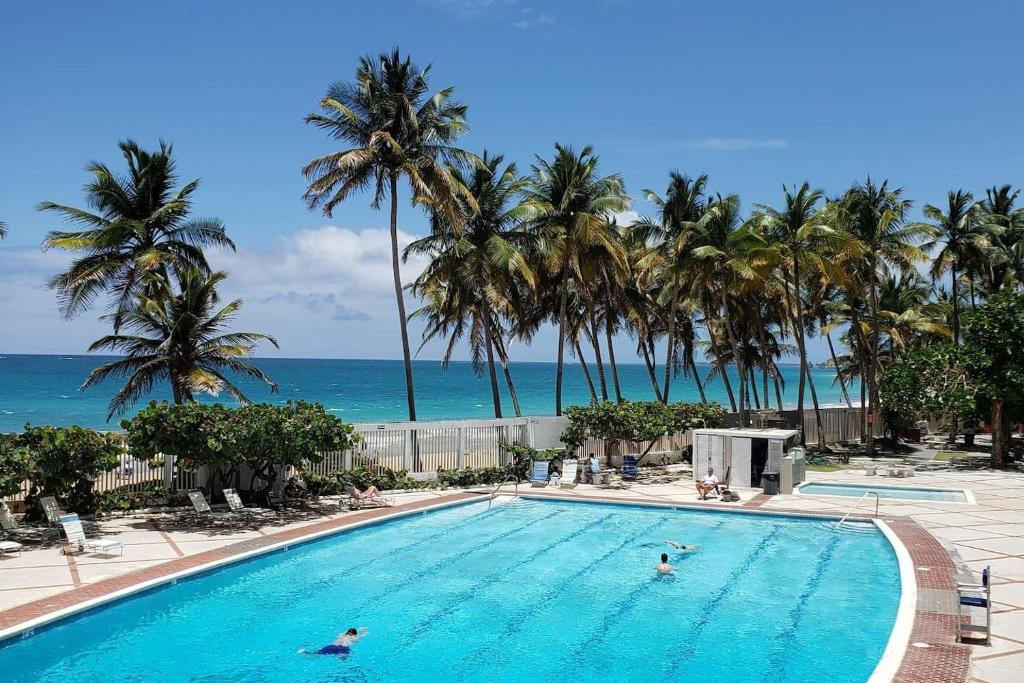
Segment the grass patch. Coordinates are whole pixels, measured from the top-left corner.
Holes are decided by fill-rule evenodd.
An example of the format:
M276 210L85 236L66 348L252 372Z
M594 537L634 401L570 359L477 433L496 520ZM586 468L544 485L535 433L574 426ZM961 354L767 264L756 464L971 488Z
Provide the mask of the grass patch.
M962 453L951 451L938 451L934 458L935 461L946 462L952 462L958 460L965 459Z
M832 472L839 471L843 469L841 466L831 463L827 463L823 464L807 464L805 467L806 470L816 472Z

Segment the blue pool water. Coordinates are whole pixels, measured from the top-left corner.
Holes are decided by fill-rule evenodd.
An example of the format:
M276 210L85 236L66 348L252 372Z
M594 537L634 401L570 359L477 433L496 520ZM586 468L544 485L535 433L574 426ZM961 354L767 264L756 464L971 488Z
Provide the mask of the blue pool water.
M880 532L838 533L819 520L518 499L490 509L476 502L353 531L232 566L107 606L0 647L0 667L5 681L190 681L204 682L561 681L567 680L753 682L866 681L884 649L896 614L900 592L895 554ZM323 646L348 627L365 625L370 631L347 659L296 653L299 648ZM653 568L664 550L678 568L675 577L658 577ZM664 544L665 538L700 544L698 552L681 557Z
M853 484L823 483L809 483L799 486L800 493L810 495L822 495L860 497L869 492L875 492L883 499L898 499L952 502L968 502L962 490L889 486L877 486Z

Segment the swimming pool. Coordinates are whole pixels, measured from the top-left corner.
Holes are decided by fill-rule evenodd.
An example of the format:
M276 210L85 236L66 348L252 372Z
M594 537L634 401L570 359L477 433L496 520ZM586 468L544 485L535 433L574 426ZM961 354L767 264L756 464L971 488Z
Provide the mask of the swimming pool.
M965 490L890 486L884 485L877 486L871 485L814 482L802 484L798 488L799 493L809 495L818 495L859 497L869 492L875 492L883 499L894 499L970 503Z
M829 523L817 519L520 499L489 509L476 502L358 529L230 566L105 606L0 646L0 669L8 681L311 681L528 681L548 680L790 682L867 680L886 646L900 599L899 569L893 548L877 529L859 533L834 532ZM346 659L298 654L297 648L325 645L346 627L365 624L371 632ZM658 577L652 569L665 550L678 570L673 578ZM680 557L664 544L665 538L700 544L699 551Z

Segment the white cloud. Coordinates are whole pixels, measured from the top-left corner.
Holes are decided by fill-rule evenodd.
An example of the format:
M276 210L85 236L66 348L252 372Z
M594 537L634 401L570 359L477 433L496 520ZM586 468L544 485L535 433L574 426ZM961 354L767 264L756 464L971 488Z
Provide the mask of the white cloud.
M554 16L545 12L538 12L531 8L527 7L522 9L520 13L519 19L512 24L515 28L524 29L552 24L555 20Z
M627 226L632 224L641 218L641 214L633 210L628 210L621 212L617 212L613 214L613 218L618 225L623 226Z
M745 151L759 149L783 149L788 147L788 141L781 139L722 138L716 137L711 137L698 140L685 142L680 145L683 149L699 151Z
M518 0L428 0L429 4L445 11L449 12L462 19L471 19L494 10L516 4Z

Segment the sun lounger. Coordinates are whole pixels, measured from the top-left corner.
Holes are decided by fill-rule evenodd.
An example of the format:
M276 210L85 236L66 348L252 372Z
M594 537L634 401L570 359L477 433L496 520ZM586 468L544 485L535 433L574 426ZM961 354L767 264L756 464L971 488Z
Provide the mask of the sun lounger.
M573 458L563 460L563 465L562 474L560 478L560 488L567 489L575 488L577 484L578 472L578 460Z
M18 537L24 539L31 538L34 540L45 540L46 536L51 536L55 534L59 535L59 531L50 527L24 527L19 525L16 521L5 502L0 501L0 528L5 536L14 537Z
M76 545L79 551L88 550L103 554L110 554L117 549L122 556L124 544L119 541L104 539L87 539L81 522L77 514L68 514L60 516L59 520L66 536L67 542L62 554L73 552Z
M17 526L9 510L4 502L0 500L0 526L5 536L16 532ZM0 555L5 555L9 552L18 552L20 557L22 546L20 543L5 539L0 542Z
M530 483L534 487L544 487L548 485L549 481L549 465L548 461L532 461Z
M0 556L4 556L10 552L17 552L20 557L22 550L22 544L17 542L4 540L5 541L0 541Z
M373 508L390 507L395 505L395 500L378 495L367 496L353 485L349 485L346 492L348 504L351 509L366 509Z
M237 491L232 488L222 490L226 501L231 512L239 514L250 515L260 515L273 514L271 510L253 507L246 507L243 503Z
M61 525L61 515L57 501L53 496L41 497L39 501L44 513L47 524L56 527Z
M194 490L188 492L189 499L193 506L193 511L185 513L185 516L195 519L214 521L222 520L229 521L235 521L240 519L239 515L232 512L213 512L201 490Z

